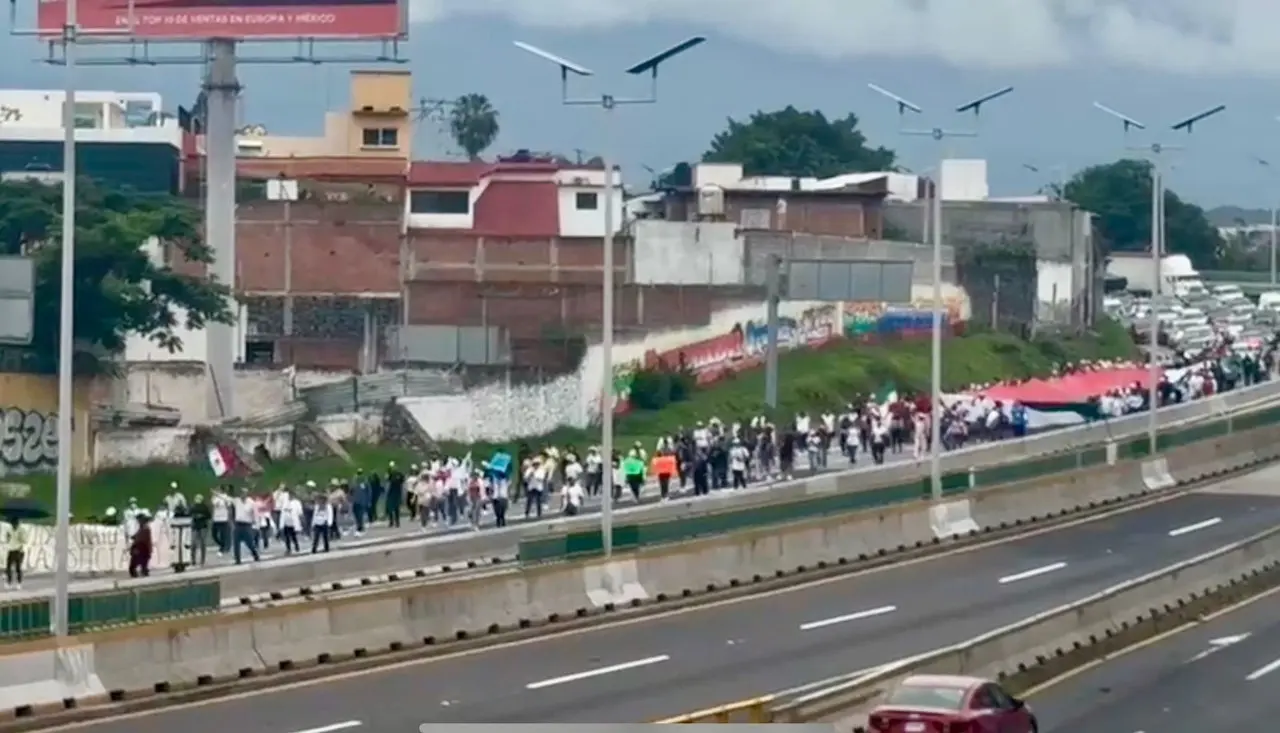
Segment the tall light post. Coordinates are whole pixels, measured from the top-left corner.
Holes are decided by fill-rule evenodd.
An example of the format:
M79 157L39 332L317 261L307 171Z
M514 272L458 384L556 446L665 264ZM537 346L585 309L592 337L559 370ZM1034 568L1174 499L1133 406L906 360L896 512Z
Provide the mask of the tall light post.
M1151 242L1151 259L1153 283L1149 330L1148 377L1149 384L1148 437L1150 454L1154 454L1158 447L1159 416L1158 418L1160 367L1157 357L1159 342L1159 319L1155 299L1164 290L1161 280L1161 260L1165 252L1165 227L1163 173L1164 153L1183 148L1155 139L1143 146L1126 146L1130 149L1146 153L1151 166L1152 198ZM1168 127L1173 132L1191 134L1196 124L1225 110L1225 105L1217 105L1174 123ZM1126 136L1134 130L1147 130L1147 126L1136 119L1095 101L1094 107L1121 122Z
M1273 194L1270 209L1270 221L1269 282L1274 288L1277 284L1277 226L1280 221L1276 198ZM1270 173L1276 173L1275 169L1269 160L1261 158L1255 158L1256 162Z
M931 436L930 469L931 496L935 501L942 498L941 463L942 452L941 439L941 422L942 414L941 395L943 306L942 283L942 215L943 203L941 181L947 151L941 150L939 154L938 173L931 187L932 225L931 229L933 250L932 275L933 296L931 366ZM977 138L978 130L960 130L937 127L926 129L904 128L899 131L904 135L929 137L939 143L958 137ZM1014 87L1008 86L956 107L954 112L960 114L972 113L976 122L983 105L1012 92ZM871 90L896 103L900 119L908 113L923 114L922 107L878 85L867 84Z
M569 94L569 75L586 77L595 75L592 70L530 44L516 41L517 47L559 67L561 80L561 101L563 105L600 107L603 111L601 150L604 166L604 215L602 304L602 381L600 399L601 423L601 449L606 481L602 494L601 525L603 552L606 557L611 556L613 543L612 492L613 415L614 407L613 380L613 360L615 276L614 265L615 228L614 221L614 159L612 145L613 113L617 107L657 103L657 72L662 63L705 42L705 37L695 36L669 48L625 70L627 74L638 76L648 74L651 80L649 94L642 97L618 97L604 92L598 96L574 97Z
M55 554L54 635L61 637L69 636L69 536L74 413L73 368L74 287L76 179L76 71L78 31L77 16L77 0L67 0L62 40L64 48L65 69L62 123L64 128L60 292L60 315L58 353L58 418L57 422L58 456L56 471Z

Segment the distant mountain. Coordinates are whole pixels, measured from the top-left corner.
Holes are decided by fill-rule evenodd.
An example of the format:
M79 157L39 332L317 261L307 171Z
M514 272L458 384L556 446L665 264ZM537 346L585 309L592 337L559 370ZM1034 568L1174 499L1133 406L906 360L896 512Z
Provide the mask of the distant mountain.
M1229 227L1238 226L1242 223L1246 225L1268 225L1271 221L1271 212L1267 209L1249 209L1233 206L1220 206L1207 211L1206 215L1211 224L1217 227Z

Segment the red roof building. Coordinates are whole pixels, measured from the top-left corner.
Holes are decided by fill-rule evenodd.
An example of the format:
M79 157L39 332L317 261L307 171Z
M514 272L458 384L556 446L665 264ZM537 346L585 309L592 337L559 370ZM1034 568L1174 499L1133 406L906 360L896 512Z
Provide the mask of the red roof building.
M508 332L517 361L543 363L532 344L545 344L549 335L593 335L601 325L605 174L601 166L577 166L521 156L492 163L414 162L406 177L405 216L409 261L405 267L407 307L410 325L498 326ZM646 329L706 323L711 299L704 289L655 288L632 285L627 277L632 246L623 228L621 185L617 183L613 221L621 234L615 243L616 311L619 329Z

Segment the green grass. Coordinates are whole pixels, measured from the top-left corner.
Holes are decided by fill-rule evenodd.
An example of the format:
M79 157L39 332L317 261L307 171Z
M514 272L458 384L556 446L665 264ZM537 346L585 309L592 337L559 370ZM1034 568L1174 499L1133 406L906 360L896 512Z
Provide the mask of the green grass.
M930 344L927 338L872 347L839 340L822 349L790 352L780 356L779 416L833 408L892 384L902 391L928 391L930 370ZM1133 358L1138 353L1123 328L1108 320L1094 333L1080 338L1043 338L1026 341L1004 333L980 333L949 339L943 345L943 389L958 389L977 382L1048 375L1055 364L1092 358ZM764 413L764 369L752 369L693 393L688 400L654 412L637 411L617 420L615 433L618 446L638 440L650 448L658 436L714 415L726 421ZM100 514L109 506L120 506L134 496L145 506L157 506L174 480L188 497L207 492L216 482L207 466L154 465L110 470L74 480L71 511L79 518ZM279 461L267 466L265 474L251 479L252 485L268 487L281 482L328 481L331 477L351 475L355 468L336 458L313 461ZM445 453L458 456L472 450L477 457L486 457L499 448L513 450L522 443L534 448L549 444L583 447L599 442L597 430L562 429L551 434L518 439L505 444L441 444ZM382 470L391 459L407 466L421 457L398 447L346 444L356 466ZM53 475L38 474L25 477L35 497L54 507Z

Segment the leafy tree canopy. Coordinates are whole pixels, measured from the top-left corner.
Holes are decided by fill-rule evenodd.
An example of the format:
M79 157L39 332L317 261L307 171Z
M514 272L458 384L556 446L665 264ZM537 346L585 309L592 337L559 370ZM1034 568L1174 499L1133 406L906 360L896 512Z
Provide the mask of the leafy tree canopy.
M456 144L471 160L475 160L494 143L500 131L499 114L485 94L470 93L459 97L453 103L449 117L450 132Z
M1065 186L1064 197L1096 215L1105 251L1149 251L1151 238L1151 164L1145 161L1126 159L1107 164L1091 166L1077 173ZM1213 227L1200 207L1182 200L1175 192L1166 188L1164 204L1166 216L1167 252L1187 255L1198 268L1212 268L1217 264L1222 244L1217 230Z
M830 121L821 111L802 111L789 106L779 111L753 113L747 122L729 119L727 129L716 135L703 158L704 162L741 162L746 175L768 175L824 178L852 172L892 171L895 161L895 152L882 147L870 148L865 137L858 129L858 118L853 114Z
M212 262L212 251L203 244L200 234L202 218L198 211L178 198L102 188L86 180L77 185L74 298L74 330L77 343L77 369L96 370L103 367L95 356L122 352L129 334L140 334L172 352L182 347L177 327L200 329L210 322L232 323L228 287L205 278L181 274L152 260L142 245L153 238L166 243L189 260L204 263ZM21 367L48 373L57 369L57 343L59 334L61 243L61 187L29 181L0 181L0 255L29 255L35 259L36 281L33 343L29 349L19 350Z

